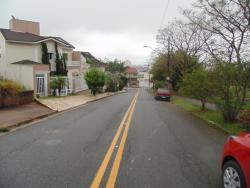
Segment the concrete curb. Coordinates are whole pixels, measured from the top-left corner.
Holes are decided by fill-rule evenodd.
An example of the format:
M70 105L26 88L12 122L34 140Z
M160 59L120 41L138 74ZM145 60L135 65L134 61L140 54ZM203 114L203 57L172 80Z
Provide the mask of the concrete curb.
M91 100L92 101L87 101L86 103L82 104L79 105L71 108L60 111L57 111L57 114L59 114L71 111L82 107L94 102L107 98L113 96L120 94L126 93L128 91L123 91L125 92L119 92L111 94L110 94L106 96Z
M76 106L72 108L67 109L60 111L54 111L50 113L32 118L10 125L7 125L6 128L10 131L6 132L0 132L0 136L2 136L14 131L18 130L19 129L24 128L30 125L32 125L32 123L38 121L38 120L42 120L46 118L50 117L54 115L59 115L67 112L72 111L87 105L88 104L98 101L102 99L103 99L120 94L126 93L128 91L122 91L124 92L119 92L106 95L108 96L101 97L97 99L92 100L80 105ZM49 108L46 105L40 104L43 106ZM27 123L27 126L23 126L26 125ZM39 104L41 103L39 102L38 102Z
M172 102L170 103L175 106L185 112L190 114L195 117L201 120L207 124L207 125L220 131L224 134L229 136L230 134L230 133L222 128L216 123L203 118L202 117L198 115L193 112L188 111L183 108L182 107L177 105Z
M220 127L220 125L212 121L210 121L201 117L198 115L192 112L190 112L192 115L198 118L208 124L208 126L212 127L220 131L224 134L229 136L231 134L229 132Z
M22 121L19 122L11 125L7 125L6 127L3 127L9 130L6 132L0 132L0 136L2 136L14 131L18 130L18 129L26 127L24 125L40 120L42 120L43 119L51 116L58 113L57 111L53 111L53 112L39 116Z

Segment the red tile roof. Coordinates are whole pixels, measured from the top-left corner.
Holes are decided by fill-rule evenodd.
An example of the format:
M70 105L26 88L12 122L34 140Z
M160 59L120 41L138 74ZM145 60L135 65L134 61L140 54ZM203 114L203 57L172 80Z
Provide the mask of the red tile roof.
M136 68L132 67L126 67L124 71L124 73L129 74L138 74L138 72Z

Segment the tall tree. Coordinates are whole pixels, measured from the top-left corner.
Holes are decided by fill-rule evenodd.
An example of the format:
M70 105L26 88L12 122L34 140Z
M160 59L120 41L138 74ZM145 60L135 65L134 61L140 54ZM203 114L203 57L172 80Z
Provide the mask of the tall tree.
M55 43L55 56L56 60L55 58L56 68L56 75L61 75L62 74L61 67L61 61L60 56L58 50L58 46L56 42Z
M43 64L47 64L50 65L49 59L48 52L47 44L44 42L41 43L42 49L42 62Z
M213 97L214 93L214 86L212 81L211 80L212 77L211 76L208 71L201 67L194 70L190 73L185 75L183 80L181 84L180 93L184 93L183 94L193 98L195 98L201 101L201 110L204 111L205 109L205 105L209 98Z
M63 55L62 54L61 61L62 67L62 71L63 75L65 75L66 76L68 71L67 68L66 61L66 57Z
M249 30L250 20L250 11L249 0L198 0L196 4L193 5L192 9L184 10L184 15L188 18L191 23L197 26L204 31L209 32L212 36L206 42L206 48L208 53L212 58L216 60L215 62L233 63L240 64L243 68L244 71L241 76L245 76L242 80L243 93L242 94L241 101L242 105L245 101L245 100L250 78L250 52L249 48L250 34Z
M171 50L174 51L180 51L187 55L188 56L193 56L200 57L202 54L202 50L201 50L205 44L205 42L212 36L208 33L202 31L197 25L187 22L185 22L181 20L176 20L174 21L169 23L167 27L163 29L159 30L158 34L156 38L157 39L157 43L160 44L164 51L167 51L169 47L168 47L170 42Z
M116 59L114 61L110 61L108 62L106 67L106 71L112 73L119 73L123 72L124 68L124 63L121 62Z

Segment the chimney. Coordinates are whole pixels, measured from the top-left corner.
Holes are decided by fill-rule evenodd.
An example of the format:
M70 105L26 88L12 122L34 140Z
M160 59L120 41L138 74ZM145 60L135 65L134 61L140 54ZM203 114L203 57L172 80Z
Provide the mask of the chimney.
M36 35L40 35L40 23L38 22L29 21L25 20L22 20L16 19L13 15L11 19L9 22L9 29L13 31L22 32L26 32L31 33Z

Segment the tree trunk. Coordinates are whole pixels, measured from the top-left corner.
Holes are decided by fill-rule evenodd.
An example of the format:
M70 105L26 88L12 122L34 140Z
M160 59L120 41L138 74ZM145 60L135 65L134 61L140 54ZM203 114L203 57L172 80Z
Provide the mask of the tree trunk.
M201 111L205 111L206 110L205 106L206 102L205 100L201 100L202 105L201 106Z

